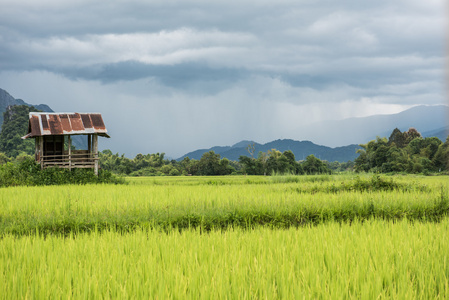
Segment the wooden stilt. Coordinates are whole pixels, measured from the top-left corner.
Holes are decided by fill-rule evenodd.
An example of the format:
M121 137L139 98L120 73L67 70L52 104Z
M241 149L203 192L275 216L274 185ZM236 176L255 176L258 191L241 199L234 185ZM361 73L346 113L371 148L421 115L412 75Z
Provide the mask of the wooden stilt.
M88 149L87 149L90 156L91 158L92 156L92 136L90 133L88 136L87 134L88 144Z
M44 167L44 163L43 159L44 153L43 148L44 150L44 136L40 136L42 137L39 137L39 159L41 167L42 170Z
M98 176L99 165L98 156L98 135L94 134L96 135L93 135L93 143L94 161L95 165L94 170L95 175Z
M68 147L69 169L70 171L72 168L72 161L71 148L72 140L71 142L71 137L72 136L68 135Z
M39 144L40 146L40 137L36 137L35 140L35 161L38 162L40 161L39 151L40 147Z

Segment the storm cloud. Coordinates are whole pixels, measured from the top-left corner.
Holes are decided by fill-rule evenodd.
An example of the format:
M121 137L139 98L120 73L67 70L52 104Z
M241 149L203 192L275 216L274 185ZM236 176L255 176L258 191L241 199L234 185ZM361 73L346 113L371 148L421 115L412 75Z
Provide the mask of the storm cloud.
M114 138L106 146L131 156L139 152L164 152L174 157L196 148L235 143L242 139L251 139L263 142L278 138L301 139L309 124L323 120L338 119L381 113L393 113L418 104L446 104L446 47L447 9L444 0L344 1L245 1L238 4L226 1L21 1L0 0L0 87L31 103L45 103L59 111L101 111Z

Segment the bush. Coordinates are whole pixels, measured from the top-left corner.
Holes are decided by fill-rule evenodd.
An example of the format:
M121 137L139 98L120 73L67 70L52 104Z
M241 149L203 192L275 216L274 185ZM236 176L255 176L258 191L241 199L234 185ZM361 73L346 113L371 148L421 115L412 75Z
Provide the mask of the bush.
M178 170L174 168L175 169L170 170L169 175L170 176L178 176L182 174L178 171L180 170Z
M379 175L375 175L370 178L364 179L357 176L354 180L342 182L340 185L331 184L333 185L317 185L305 188L301 187L298 187L293 190L302 193L314 193L321 192L326 193L353 192L368 192L391 191L399 191L403 192L412 191L416 190L421 192L428 191L427 187L423 185L422 186L409 183L403 183L394 181L392 178L388 179Z
M72 184L105 183L123 184L125 182L123 178L115 176L110 172L106 170L99 170L98 176L95 176L93 169L71 169L49 168L41 170L40 165L34 161L33 157L25 157L20 161L13 163L9 162L3 165L0 165L0 187L17 186L23 185L28 186L53 185Z

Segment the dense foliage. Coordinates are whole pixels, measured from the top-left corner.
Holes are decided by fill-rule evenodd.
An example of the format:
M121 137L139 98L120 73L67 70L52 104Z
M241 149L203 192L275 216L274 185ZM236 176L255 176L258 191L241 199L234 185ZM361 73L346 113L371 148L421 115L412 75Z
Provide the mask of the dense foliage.
M325 163L313 155L307 156L306 160L302 162L297 162L292 151L288 150L282 153L276 149L272 149L266 153L260 151L257 159L245 156L240 156L239 160L243 167L243 173L248 175L289 174L299 175L306 174L327 174L332 172Z
M268 153L260 152L257 159L244 156L240 157L239 162L230 161L226 158L221 158L220 154L210 151L203 154L200 160L191 159L187 157L180 161L171 160L165 159L165 153L147 154L139 154L133 159L126 158L124 155L114 154L109 150L104 150L99 154L101 167L114 173L123 174L134 176L154 176L167 175L171 176L184 175L202 175L206 176L239 174L256 175L289 174L299 175L302 174L328 174L332 172L328 164L312 155L308 156L304 162L297 162L292 151L286 151L283 153L275 149L271 149ZM334 162L333 166L336 170L340 170L347 165Z
M240 167L236 162L230 162L227 158L222 158L217 154L212 151L204 153L200 160L191 159L187 157L178 163L178 161L165 159L165 153L147 154L138 154L134 159L130 159L122 155L114 154L109 150L104 150L99 155L101 168L120 174L124 174L134 176L156 176L167 175L171 176L186 175L229 175L235 173Z
M120 178L108 171L104 170L100 170L98 176L95 176L93 169L70 169L49 168L42 170L39 164L34 161L33 157L25 155L20 155L15 161L11 161L0 164L0 187L17 186L32 186L51 185L74 184L103 183L124 183L123 178ZM0 160L5 157L0 154Z
M434 137L429 137L423 138L416 129L412 128L405 132L401 132L398 128L395 128L388 139L384 138L378 138L366 144L359 145L364 149L358 150L359 156L355 161L355 171L380 172L386 173L391 172L418 173L443 172L448 172L449 164L449 135L445 143Z
M40 111L32 107L24 105L16 105L14 106L9 106L3 115L4 120L0 134L0 151L10 157L15 157L22 153L29 154L33 154L35 150L34 141L30 139L24 140L20 138L26 134L28 129L28 118L29 112L33 112Z

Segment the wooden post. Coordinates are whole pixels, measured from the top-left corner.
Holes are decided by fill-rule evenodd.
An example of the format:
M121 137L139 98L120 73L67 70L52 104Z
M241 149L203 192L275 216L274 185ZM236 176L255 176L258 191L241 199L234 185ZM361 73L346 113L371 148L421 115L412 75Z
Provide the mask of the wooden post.
M36 162L40 162L39 149L40 149L39 144L40 146L40 138L39 136L35 138L35 160Z
M87 134L88 144L88 149L87 149L89 154L93 153L92 152L92 139L91 141L92 136L90 133L88 136Z
M41 168L42 170L44 167L44 150L43 152L44 146L44 136L40 136L42 137L39 137L39 156Z
M95 164L94 171L95 175L98 176L99 163L98 158L98 135L96 134L94 135L93 136L93 142L94 160Z
M71 149L71 135L68 135L68 148L69 164L69 170L73 169L72 168L72 164Z

